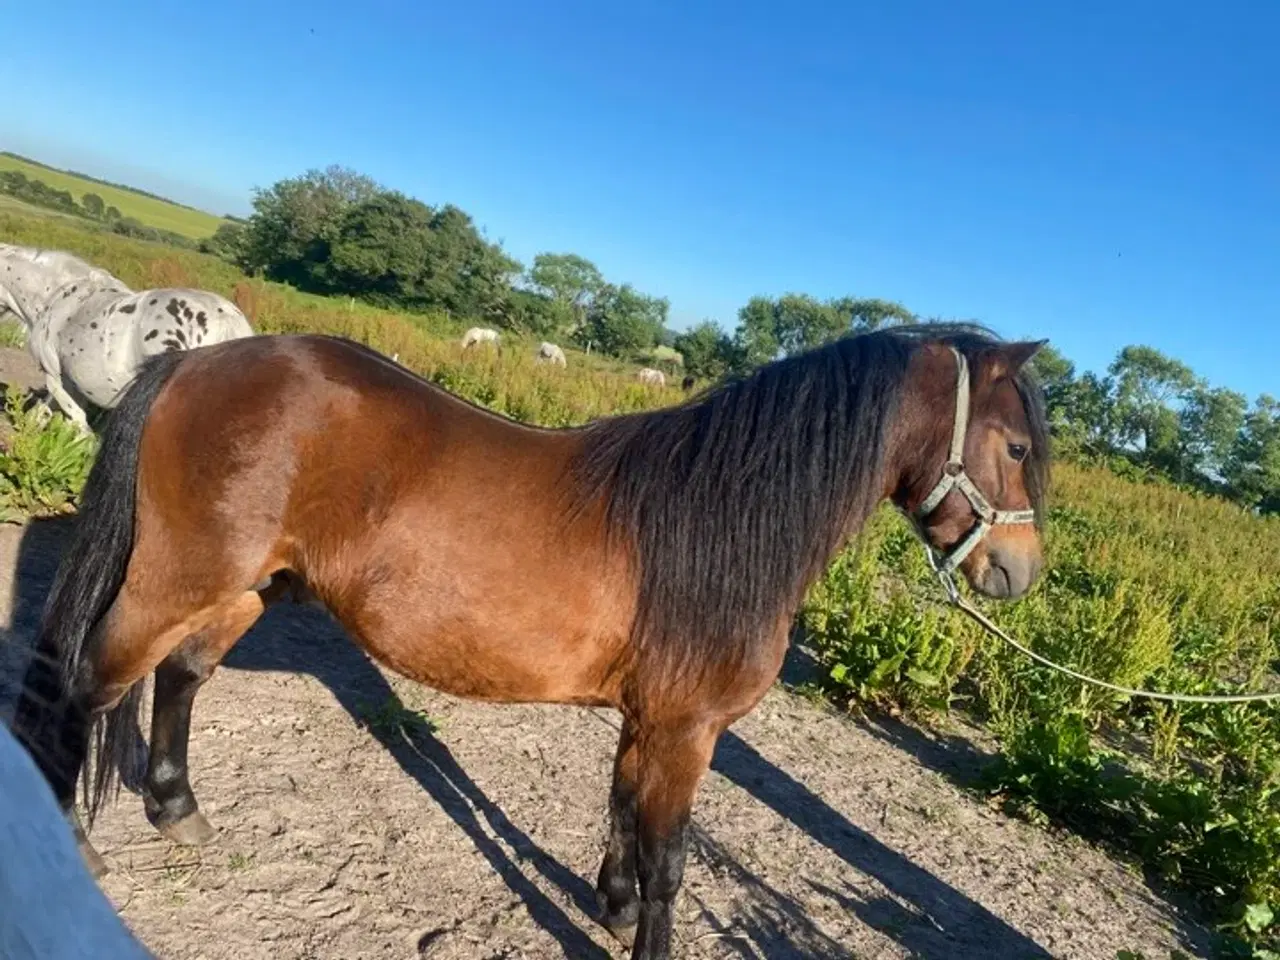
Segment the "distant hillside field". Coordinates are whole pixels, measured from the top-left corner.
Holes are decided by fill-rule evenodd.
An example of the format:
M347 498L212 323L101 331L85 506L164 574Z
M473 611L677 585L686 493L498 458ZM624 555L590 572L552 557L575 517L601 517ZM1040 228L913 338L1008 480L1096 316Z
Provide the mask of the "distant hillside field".
M148 226L170 231L198 240L212 235L224 221L215 215L127 189L95 182L69 173L0 153L0 170L15 170L34 180L39 180L56 189L69 191L79 203L86 193L95 193L109 206L115 206L124 217L131 217Z

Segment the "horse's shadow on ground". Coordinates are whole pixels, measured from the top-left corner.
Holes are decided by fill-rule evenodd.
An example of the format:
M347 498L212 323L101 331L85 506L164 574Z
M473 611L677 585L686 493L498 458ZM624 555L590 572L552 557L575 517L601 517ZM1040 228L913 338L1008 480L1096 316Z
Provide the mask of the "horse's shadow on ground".
M502 844L590 916L596 915L592 886L535 843L467 775L445 744L421 728L367 722L371 706L399 716L405 709L387 679L356 646L345 639L331 619L320 612L284 606L269 611L223 662L229 669L287 671L314 675L463 830L540 926L557 939L568 957L605 958L609 956L565 911L524 874ZM944 958L967 952L1006 958L1048 958L1050 953L982 906L863 831L809 789L769 761L731 730L721 738L712 768L859 872L877 881L889 894L868 900L853 889L835 890L810 882L813 893L853 913L917 957ZM732 918L721 918L702 903L704 917L726 948L748 956L851 958L851 951L822 932L802 903L765 882L738 861L705 830L695 825L690 849L719 879L739 887ZM29 643L72 521L63 519L31 523L23 535L15 572L12 632ZM8 701L14 690L12 678L0 677L0 700Z

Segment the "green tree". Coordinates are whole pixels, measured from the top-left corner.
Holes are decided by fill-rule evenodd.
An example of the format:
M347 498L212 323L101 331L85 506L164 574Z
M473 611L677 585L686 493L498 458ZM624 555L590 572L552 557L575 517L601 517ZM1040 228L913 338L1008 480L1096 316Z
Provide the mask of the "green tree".
M98 195L94 193L85 193L81 199L81 205L91 218L100 220L105 217L106 205L102 198Z
M1029 368L1040 384L1045 394L1046 403L1052 405L1055 395L1065 395L1075 378L1075 365L1052 345L1046 344L1030 359Z
M1062 456L1080 455L1096 458L1109 456L1117 450L1119 433L1113 381L1089 371L1078 378L1051 381L1046 393L1046 407L1058 451Z
M1212 388L1200 381L1187 393L1179 414L1181 480L1186 480L1196 476L1210 480L1222 479L1245 420L1248 403L1243 395L1225 388Z
M754 296L738 312L738 325L735 335L735 353L742 367L747 368L758 366L776 359L781 349L776 332L774 300L761 296Z
M842 297L830 302L829 306L842 317L845 330L859 332L876 330L883 326L907 324L916 322L918 318L905 307L897 302L873 298Z
M589 304L606 284L596 264L576 254L539 253L534 259L527 279L533 287L552 301L562 315L564 331L571 334L584 324Z
M844 297L822 302L806 294L787 293L776 299L761 296L753 297L739 312L739 325L735 337L736 354L741 364L754 366L774 360L780 355L792 354L816 347L852 332L870 331L887 324L898 324L915 321L916 317L900 304L878 299Z
M593 298L583 326L577 333L577 340L615 356L630 356L653 347L666 323L669 306L667 299L644 295L628 284L621 285L605 284Z
M1148 346L1125 346L1108 370L1115 382L1115 399L1120 445L1137 451L1148 464L1161 468L1178 471L1179 419L1173 404L1196 385L1196 377L1186 365Z
M520 267L498 247L485 241L468 215L456 207L446 206L437 210L397 192L383 191L349 207L327 245L329 257L325 263L316 266L328 287L376 302L396 304L418 309L441 308L466 316L506 316L510 313L511 280Z
M254 211L249 220L241 251L241 265L250 273L265 272L268 277L306 288L324 291L330 288L326 272L330 246L341 229L346 212L350 207L370 200L382 191L372 179L342 167L332 166L324 170L310 170L298 177L280 180L267 190L256 190L252 202Z
M199 248L202 252L211 254L233 263L238 263L241 256L242 246L245 241L246 228L243 222L229 221L220 225L213 235L200 241Z
M734 368L736 359L733 339L726 334L714 321L705 320L676 337L674 346L684 358L684 369L689 375L706 380L719 380Z
M782 350L788 354L798 353L836 339L848 331L848 319L830 303L823 303L810 296L801 294L785 294L777 300L774 306L775 336Z
M1269 395L1260 396L1245 418L1243 428L1239 431L1234 448L1224 470L1234 496L1247 505L1268 513L1280 513L1280 401Z

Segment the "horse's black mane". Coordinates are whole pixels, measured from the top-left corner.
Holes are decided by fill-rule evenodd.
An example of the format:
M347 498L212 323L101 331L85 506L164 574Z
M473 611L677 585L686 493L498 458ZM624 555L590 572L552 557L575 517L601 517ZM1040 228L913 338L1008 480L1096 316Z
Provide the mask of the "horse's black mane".
M745 656L791 612L846 533L862 525L882 495L886 438L912 351L926 340L953 345L977 368L978 353L999 343L992 333L974 325L921 324L854 335L762 367L680 406L601 420L585 428L585 445L575 464L578 494L583 503L605 499L607 527L631 540L640 581L634 637L644 647L667 650L682 662ZM1046 421L1039 388L1026 370L1015 378L1032 431L1031 451L1024 466L1031 502L1040 515L1047 484L1048 457Z

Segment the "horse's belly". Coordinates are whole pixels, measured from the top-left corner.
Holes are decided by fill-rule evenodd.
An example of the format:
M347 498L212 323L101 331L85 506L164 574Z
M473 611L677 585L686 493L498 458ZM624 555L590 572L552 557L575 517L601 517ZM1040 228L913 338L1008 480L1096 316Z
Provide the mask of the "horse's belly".
M598 704L614 704L619 696L610 668L620 643L593 632L589 625L535 609L522 611L519 604L505 607L497 597L492 607L450 615L411 603L354 616L347 627L373 656L401 674L451 695L489 701Z

